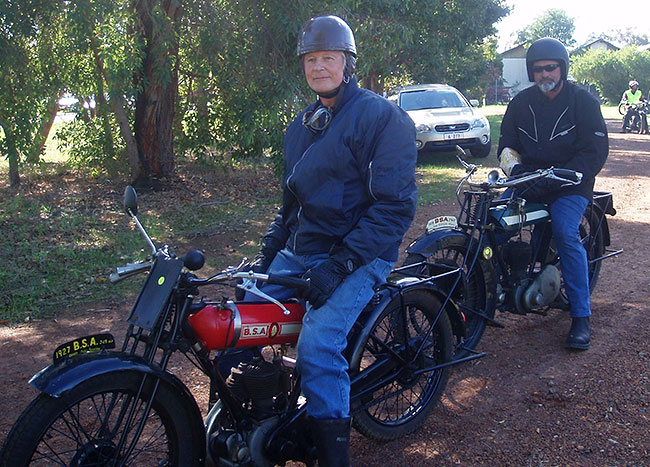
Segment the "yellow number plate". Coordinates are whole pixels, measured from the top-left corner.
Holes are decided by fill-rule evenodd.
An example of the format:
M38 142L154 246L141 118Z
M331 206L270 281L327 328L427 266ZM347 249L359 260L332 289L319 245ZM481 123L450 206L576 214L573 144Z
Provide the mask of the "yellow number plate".
M66 359L81 353L93 352L109 348L115 348L115 339L111 334L103 333L78 338L57 347L53 355L53 362L56 364Z

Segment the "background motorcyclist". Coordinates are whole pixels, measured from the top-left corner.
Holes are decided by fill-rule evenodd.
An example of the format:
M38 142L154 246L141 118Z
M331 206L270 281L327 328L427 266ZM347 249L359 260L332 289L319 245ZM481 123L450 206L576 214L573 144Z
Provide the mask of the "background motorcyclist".
M629 130L629 126L632 118L635 114L637 112L635 104L646 101L639 87L639 83L635 80L631 80L628 85L630 87L622 94L621 103L626 104L626 113L623 120L622 128L622 132L625 133ZM646 122L645 128L647 128L647 124Z
M521 163L512 167L510 174L514 175L533 170L552 166L574 170L584 174L581 184L564 187L556 180L541 179L526 187L520 194L526 199L548 203L552 217L553 236L558 249L566 291L571 307L572 324L565 342L565 347L585 350L590 346L591 331L589 318L591 314L587 256L579 237L579 225L583 214L592 197L595 177L604 165L608 152L608 135L598 101L586 91L567 81L569 62L568 52L562 43L553 38L543 38L534 42L527 51L526 60L528 78L536 84L517 94L509 104L503 119L497 154L501 157L508 147L521 155Z
M263 238L261 251L253 265L256 271L298 275L310 280L311 286L305 294L307 309L297 347L297 361L320 466L344 466L349 464L350 409L349 404L350 383L343 351L347 344L346 337L356 319L374 294L373 288L384 282L397 258L399 245L414 216L417 198L415 179L416 148L414 124L405 112L379 95L358 87L355 71L356 47L352 31L342 19L335 16L319 16L308 21L299 35L297 52L309 87L318 95L318 99L301 112L287 129L284 142L283 202L280 210ZM262 291L279 299L291 298L296 292L265 283Z

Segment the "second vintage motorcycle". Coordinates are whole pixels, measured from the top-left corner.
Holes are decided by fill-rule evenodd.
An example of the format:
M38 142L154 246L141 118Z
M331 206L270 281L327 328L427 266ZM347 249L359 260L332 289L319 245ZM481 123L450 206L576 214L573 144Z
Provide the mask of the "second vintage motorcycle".
M519 314L536 313L545 314L550 308L569 309L569 303L565 294L561 272L561 264L552 235L550 209L543 203L529 203L515 195L502 199L503 190L544 178L552 178L568 184L579 184L583 175L571 170L556 168L542 169L513 178L501 178L496 170L490 172L486 182L475 182L472 177L480 166L467 163L463 149L457 146L457 158L466 171L457 188L457 197L460 207L459 218L451 215L440 216L429 221L425 233L406 248L408 255L404 263L409 273L421 277L431 276L460 268L463 273L439 278L437 282L458 304L466 319L466 337L456 348L455 354L462 357L471 353L481 339L487 323L502 326L495 318L495 309ZM612 193L596 192L584 214L579 229L581 241L587 253L589 268L589 285L592 292L599 276L602 260L623 252L610 250L610 233L606 215L615 215Z
M312 466L317 460L306 417L307 401L300 391L300 376L295 370L292 347L297 341L305 311L300 300L275 301L256 286L263 281L301 290L309 284L300 278L246 272L244 262L205 279L193 274L205 264L203 254L195 249L178 258L167 246L157 248L138 219L136 190L126 187L124 206L151 249L150 259L120 268L110 278L114 282L142 273L149 273L128 319L129 326L119 351L113 351L117 339L106 333L82 337L61 345L54 351L53 363L31 378L30 384L41 392L21 414L0 450L0 466L141 466L273 466L295 459ZM404 436L422 425L440 398L447 382L450 366L482 355L453 358L454 342L464 337L464 323L457 305L428 277L422 280L397 273L375 295L351 330L346 351L351 381L351 410L355 429L367 437L385 441ZM193 394L172 371L179 365L169 365L173 354L182 354L204 374L210 383L207 416L203 418ZM259 297L259 301L236 302L225 296L215 302L200 298L200 287L210 284L234 285ZM237 351L253 354L223 374L225 358L237 357ZM459 268L441 276L460 274Z

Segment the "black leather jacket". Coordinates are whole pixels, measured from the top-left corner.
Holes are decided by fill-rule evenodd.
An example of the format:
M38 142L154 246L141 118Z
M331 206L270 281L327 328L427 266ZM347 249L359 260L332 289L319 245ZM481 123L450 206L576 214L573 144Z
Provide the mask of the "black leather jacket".
M551 202L559 196L578 194L592 200L595 177L605 163L608 153L608 138L605 123L601 113L599 101L586 91L569 82L564 81L563 89L553 100L549 100L536 86L532 86L518 93L509 104L501 124L501 133L497 154L501 154L504 147L511 147L520 153L524 164L533 168L546 168L550 166L575 170L583 173L582 183L576 186L564 187L549 194L549 198L545 202Z
M288 127L284 142L283 205L264 237L264 244L279 249L286 246L299 256L328 252L334 246L343 246L353 253L362 265L378 257L390 261L396 261L400 243L414 216L417 198L415 179L415 167L417 155L414 124L405 112L392 103L370 91L359 88L355 77L343 88L334 108L331 122L325 130L315 132L302 125L303 113L315 110L320 104L320 100L307 107Z

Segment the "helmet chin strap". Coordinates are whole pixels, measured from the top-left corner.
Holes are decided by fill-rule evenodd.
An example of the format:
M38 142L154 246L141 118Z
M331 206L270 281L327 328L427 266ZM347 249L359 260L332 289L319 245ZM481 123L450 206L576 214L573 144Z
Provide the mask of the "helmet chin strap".
M320 98L321 97L327 99L333 98L333 97L337 96L341 89L343 85L349 83L350 79L350 77L345 75L342 82L339 86L332 90L326 93L322 93L318 94Z

